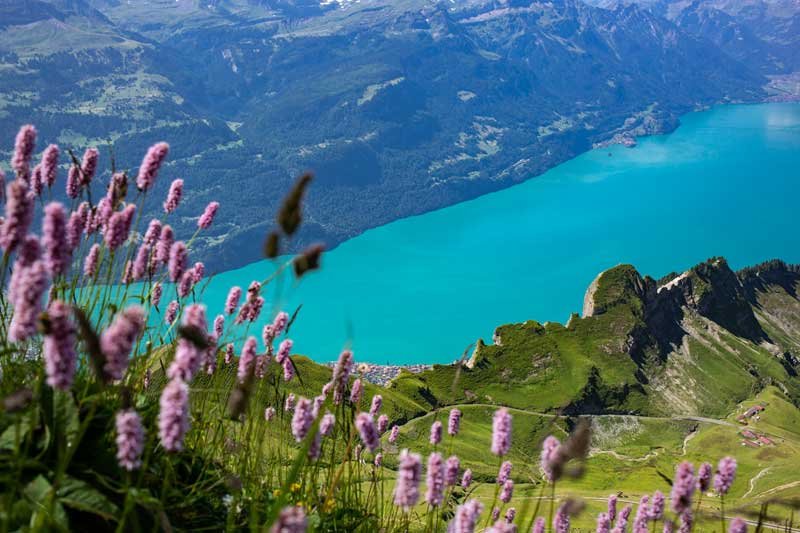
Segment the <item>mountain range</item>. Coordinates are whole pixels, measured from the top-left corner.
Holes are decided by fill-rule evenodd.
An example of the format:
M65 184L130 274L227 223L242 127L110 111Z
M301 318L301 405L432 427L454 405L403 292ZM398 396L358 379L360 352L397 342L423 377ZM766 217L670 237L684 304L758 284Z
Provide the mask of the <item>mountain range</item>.
M635 136L671 131L681 114L715 104L793 97L797 84L800 5L794 0L675 0L526 2L395 0L338 1L227 0L0 0L0 135L10 140L21 123L36 123L42 143L55 142L78 153L88 146L100 146L106 170L113 159L118 167L135 169L147 146L162 139L171 143L170 162L153 195L165 194L169 177L185 178L188 192L173 224L186 234L207 202L217 199L223 205L216 225L197 239L195 257L206 261L211 271L233 268L261 258L261 242L273 223L271 214L296 175L311 168L317 174L308 197L303 228L287 252L320 240L332 246L373 226L458 202L529 179L591 147L613 142L633 143Z

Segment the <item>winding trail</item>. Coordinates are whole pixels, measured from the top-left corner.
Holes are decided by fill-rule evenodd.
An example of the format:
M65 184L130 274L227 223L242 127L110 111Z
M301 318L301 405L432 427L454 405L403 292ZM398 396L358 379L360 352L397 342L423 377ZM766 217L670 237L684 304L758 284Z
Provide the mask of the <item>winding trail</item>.
M741 497L744 498L750 495L753 491L755 487L755 483L772 468L768 467L761 470L760 472L750 479L749 484L749 488L747 492Z
M697 430L695 430L686 435L686 436L683 441L682 451L682 455L685 456L687 455L687 446L689 441L697 435Z

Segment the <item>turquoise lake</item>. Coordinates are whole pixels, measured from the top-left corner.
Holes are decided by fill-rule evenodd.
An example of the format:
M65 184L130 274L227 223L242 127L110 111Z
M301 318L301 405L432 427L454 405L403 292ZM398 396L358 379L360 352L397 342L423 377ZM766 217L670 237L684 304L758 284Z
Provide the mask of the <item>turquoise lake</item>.
M641 273L659 277L671 271L681 271L712 256L725 256L735 269L776 257L800 263L800 232L796 221L800 202L800 104L768 104L745 106L724 106L685 116L679 129L668 135L640 139L637 148L615 147L587 152L523 184L444 209L382 226L344 243L323 257L323 268L295 286L286 278L282 284L271 284L265 294L272 309L304 306L291 333L297 351L324 362L335 359L343 345L351 345L359 361L396 364L452 362L479 337L490 343L496 325L527 320L566 322L571 312L580 312L585 289L600 271L621 263L632 263ZM265 278L275 267L266 261L215 276L203 295L211 317L221 310L229 286Z

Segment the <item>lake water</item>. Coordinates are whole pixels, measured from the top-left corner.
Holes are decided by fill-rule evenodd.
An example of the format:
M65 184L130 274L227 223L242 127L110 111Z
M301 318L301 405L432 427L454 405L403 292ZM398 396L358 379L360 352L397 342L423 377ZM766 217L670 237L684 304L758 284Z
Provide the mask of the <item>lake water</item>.
M620 263L632 263L643 273L656 277L685 269L712 256L725 256L735 269L776 257L800 263L800 236L797 219L800 196L800 104L767 104L747 106L724 106L683 117L681 127L672 134L642 139L634 150L621 147L590 151L526 183L428 214L401 220L364 233L323 256L323 270L307 277L296 288L287 280L279 287L273 283L265 294L270 303L290 310L300 303L304 304L292 332L296 350L322 362L335 359L342 346L350 343L359 361L398 364L446 362L459 358L466 347L480 337L489 343L496 325L527 320L566 322L571 312L580 312L585 289L599 272ZM275 267L266 261L215 276L204 295L211 317L220 311L229 286L265 278Z

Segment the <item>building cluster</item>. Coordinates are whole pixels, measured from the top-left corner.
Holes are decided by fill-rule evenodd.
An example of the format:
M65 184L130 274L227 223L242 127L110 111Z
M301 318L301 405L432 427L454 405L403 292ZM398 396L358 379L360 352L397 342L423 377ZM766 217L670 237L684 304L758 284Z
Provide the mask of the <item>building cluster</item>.
M404 370L413 373L418 373L432 369L431 365L418 364L410 365L382 365L367 363L360 363L357 368L359 376L364 380L377 385L384 386L397 376ZM331 367L336 363L327 363Z
M743 429L740 433L742 440L740 445L753 448L775 445L775 441L763 434L758 433L749 429ZM748 425L751 420L760 420L760 414L766 407L760 404L749 408L743 413L737 417L737 421L743 425Z

